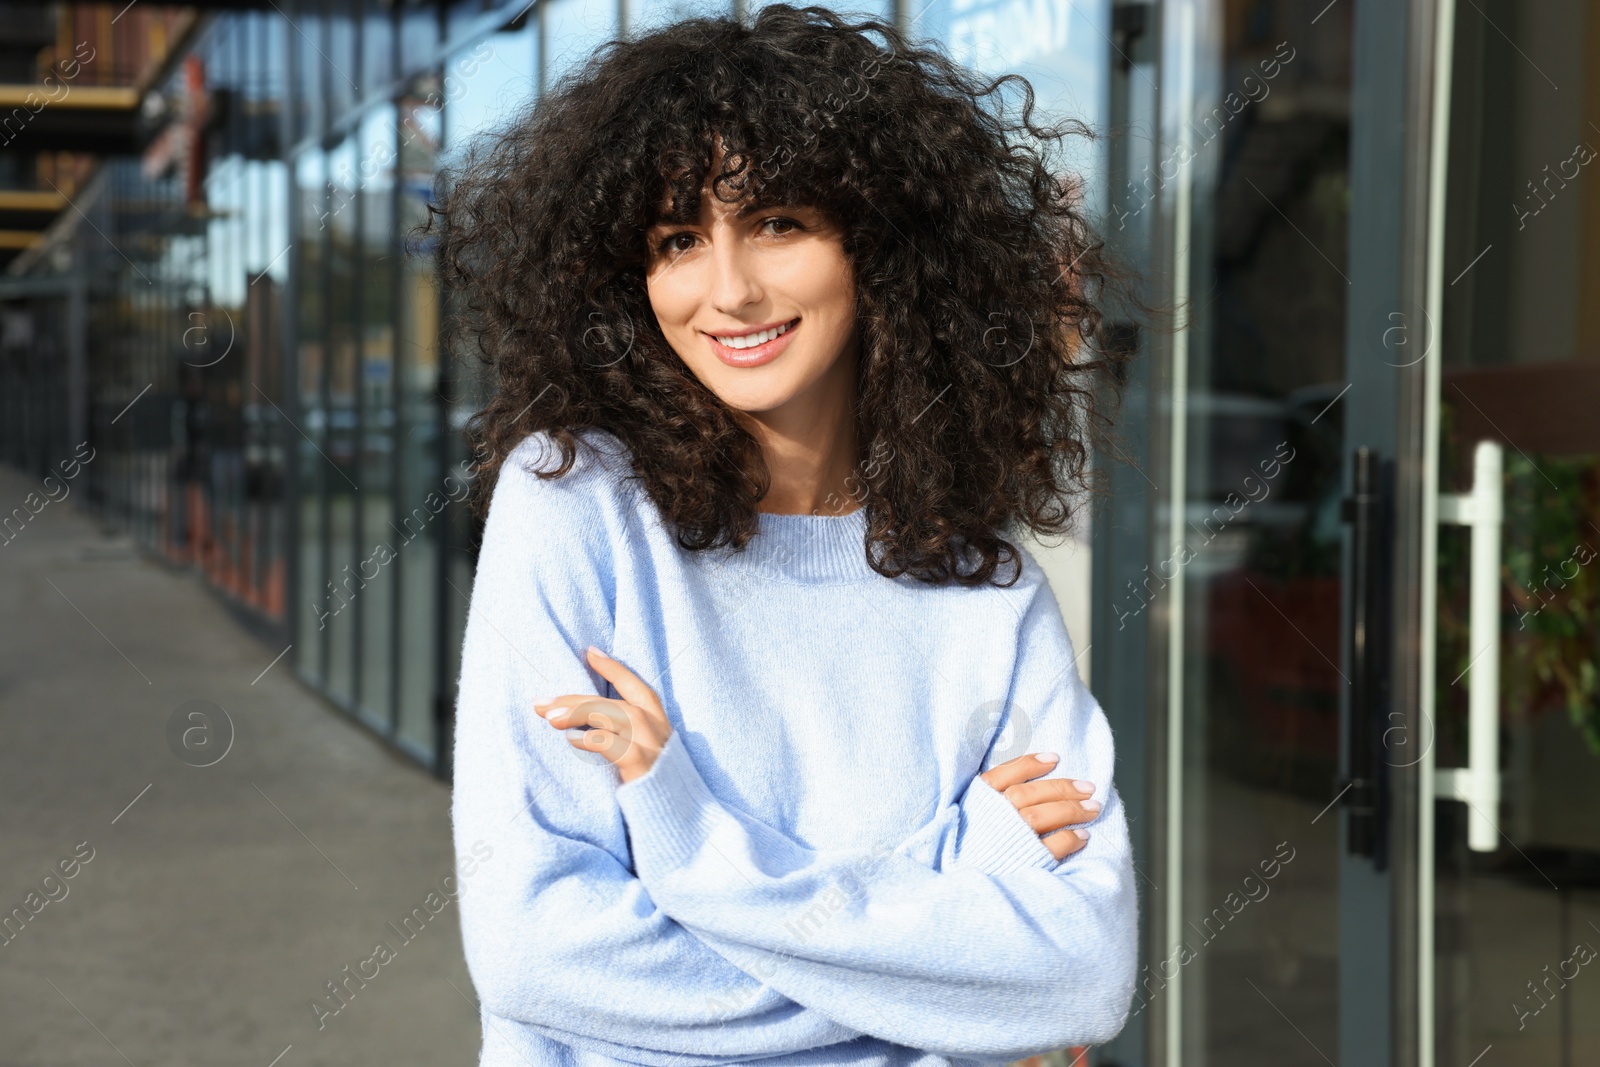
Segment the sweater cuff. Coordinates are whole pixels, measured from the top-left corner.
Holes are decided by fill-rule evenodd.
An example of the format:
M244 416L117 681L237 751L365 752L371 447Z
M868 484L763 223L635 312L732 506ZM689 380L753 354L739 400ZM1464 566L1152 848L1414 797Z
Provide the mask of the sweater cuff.
M957 849L961 861L975 866L991 875L1001 875L1011 871L1034 867L1049 871L1054 870L1060 862L1010 801L980 776L975 776L961 802L961 819Z
M688 864L710 834L718 803L694 767L679 730L672 731L653 764L643 776L619 785L615 796L630 832L635 870L642 881L648 880L648 872L664 872Z

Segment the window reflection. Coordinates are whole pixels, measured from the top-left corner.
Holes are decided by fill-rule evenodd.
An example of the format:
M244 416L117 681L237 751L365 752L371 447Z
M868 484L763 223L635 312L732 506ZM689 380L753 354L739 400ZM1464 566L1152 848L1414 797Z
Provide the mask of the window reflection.
M1491 8L1494 22L1471 16L1455 23L1442 303L1438 480L1442 493L1467 493L1476 487L1475 454L1481 441L1502 444L1499 648L1485 648L1473 627L1472 530L1452 523L1438 529L1437 767L1458 768L1469 763L1468 691L1483 666L1498 657L1500 799L1494 852L1468 849L1468 828L1479 820L1464 803L1439 803L1436 830L1436 1062L1468 1061L1487 1044L1520 1066L1600 1062L1600 992L1573 946L1595 943L1600 921L1600 644L1600 249L1594 207L1600 200L1593 159L1600 144L1591 100L1568 87L1596 84L1596 8L1550 0L1518 0Z
M442 87L446 108L447 158L441 162L447 166L459 151L479 135L505 126L536 98L538 29L532 19L517 31L494 34L451 56L444 69Z
M293 250L297 283L295 324L298 367L299 425L289 443L297 457L298 499L298 661L301 670L319 684L326 676L329 574L324 546L326 483L331 472L320 445L327 420L324 402L326 297L325 280L327 233L325 222L328 200L325 154L313 148L300 154L295 161L298 239Z
M1178 171L1195 188L1194 320L1188 357L1187 501L1171 522L1176 556L1150 569L1146 589L1130 591L1130 610L1171 579L1184 582L1183 649L1184 784L1182 925L1168 951L1185 944L1195 957L1184 965L1183 1063L1308 1065L1339 1054L1338 820L1318 817L1338 768L1340 579L1342 410L1332 406L1344 389L1349 164L1349 9L1333 9L1313 28L1299 5L1279 2L1218 10L1220 47L1220 63L1197 74L1201 90L1194 114L1180 117L1194 160L1164 159L1152 191ZM1259 885L1277 899L1234 921L1234 905ZM1305 1035L1262 1024L1274 1014L1267 1000L1295 1020ZM1274 880L1265 882L1262 862L1276 863Z
M393 244L395 220L396 108L385 105L366 111L360 130L360 260L359 265L360 371L360 433L358 462L361 508L358 518L358 586L360 594L361 706L385 730L391 723L395 573L391 566L393 553L395 392L395 306L396 276Z
M416 72L432 61L440 42L440 9L438 4L427 0L400 0L399 9L400 59L402 72Z
M326 22L326 44L323 50L324 65L327 69L325 88L330 119L346 115L359 96L358 80L360 69L357 53L357 13L359 0L327 0L323 5Z
M388 91L395 76L394 61L396 26L396 13L394 0L364 0L361 24L361 85L363 97L367 99Z
M550 0L542 6L545 58L543 72L543 88L551 88L575 66L580 66L597 47L617 33L615 0Z
M360 493L358 453L357 264L358 162L356 141L347 137L328 152L328 203L326 220L328 268L327 367L325 383L326 419L321 436L331 475L326 481L327 500L325 541L328 558L329 597L327 687L334 698L347 704L355 701L355 643L357 620L361 609L359 576L356 571L356 508Z
M627 27L629 35L635 37L667 24L690 17L713 17L731 14L732 7L728 0L639 0L629 7L629 23Z
M400 685L398 692L399 737L425 751L434 749L433 701L439 681L436 669L440 529L417 513L440 469L439 352L439 298L432 240L408 242L408 253L399 260L399 289L396 324L397 423L394 444L400 457L394 524L397 552ZM412 80L398 106L397 222L402 237L426 221L441 144L440 81L435 75Z
M327 114L324 84L330 76L323 56L325 19L320 6L301 1L293 9L292 24L294 32L289 36L297 77L298 91L295 96L295 140L305 140L318 136L325 126Z

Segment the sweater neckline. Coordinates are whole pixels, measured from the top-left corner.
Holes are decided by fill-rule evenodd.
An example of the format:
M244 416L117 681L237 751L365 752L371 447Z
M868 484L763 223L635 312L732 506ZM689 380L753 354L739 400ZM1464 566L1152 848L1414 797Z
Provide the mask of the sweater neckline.
M740 570L775 580L803 584L841 584L881 577L866 560L866 507L842 515L757 513L758 533L737 553L727 546L721 552L721 561Z

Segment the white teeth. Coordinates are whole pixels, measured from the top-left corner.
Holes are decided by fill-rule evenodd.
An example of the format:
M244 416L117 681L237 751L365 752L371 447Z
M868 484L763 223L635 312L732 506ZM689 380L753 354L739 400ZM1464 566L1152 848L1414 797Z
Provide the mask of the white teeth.
M767 342L787 332L792 327L793 323L787 323L781 326L751 334L735 336L726 336L714 335L718 341L731 348L740 349L754 347Z

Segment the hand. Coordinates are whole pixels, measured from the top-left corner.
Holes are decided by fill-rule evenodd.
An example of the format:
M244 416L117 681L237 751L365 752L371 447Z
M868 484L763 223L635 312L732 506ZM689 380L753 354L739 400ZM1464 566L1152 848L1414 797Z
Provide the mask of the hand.
M567 739L575 748L598 753L617 768L625 784L645 774L653 765L672 730L656 693L622 664L591 646L587 653L588 663L617 690L623 699L602 698L592 694L568 694L534 704L536 710L553 727L568 728ZM592 727L586 731L576 729L581 724Z
M1036 782L1028 781L1049 772L1058 761L1053 754L1028 754L1002 763L980 775L989 785L1007 797L1058 860L1079 850L1087 843L1089 831L1080 829L1067 830L1061 828L1092 821L1100 813L1100 803L1088 799L1093 793L1093 783L1063 779L1052 779Z

